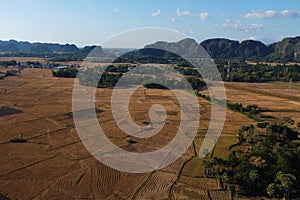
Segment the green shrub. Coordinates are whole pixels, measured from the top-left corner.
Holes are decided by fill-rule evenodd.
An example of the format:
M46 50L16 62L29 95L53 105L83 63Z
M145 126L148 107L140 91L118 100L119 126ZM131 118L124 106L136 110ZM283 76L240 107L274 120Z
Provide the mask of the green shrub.
M85 174L83 173L81 174L77 177L77 178L75 182L76 185L80 182Z
M19 138L14 138L10 140L10 142L15 143L23 143L27 142L27 140L23 138L17 137Z

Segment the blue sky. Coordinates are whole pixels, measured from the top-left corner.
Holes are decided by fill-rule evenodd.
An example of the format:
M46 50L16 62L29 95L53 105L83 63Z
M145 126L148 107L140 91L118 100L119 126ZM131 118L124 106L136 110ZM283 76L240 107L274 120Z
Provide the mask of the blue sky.
M95 44L101 44L102 41L111 36L130 29L146 27L159 27L173 29L195 39L200 42L206 39L219 37L239 40L250 39L261 40L266 43L280 40L284 37L300 35L300 7L299 0L180 0L70 0L14 0L6 1L2 0L0 8L0 40L16 39L17 40L66 43L73 43L79 46Z

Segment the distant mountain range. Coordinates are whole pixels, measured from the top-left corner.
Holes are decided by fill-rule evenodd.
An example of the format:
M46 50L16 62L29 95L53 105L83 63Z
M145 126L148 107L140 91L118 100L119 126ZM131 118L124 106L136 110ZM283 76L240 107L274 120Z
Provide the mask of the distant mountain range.
M23 42L19 42L15 40L3 41L0 40L0 52L7 53L26 53L30 54L49 53L71 53L79 50L77 46L73 44L69 44L61 45L63 44L43 43L37 43Z
M246 40L241 42L238 41L220 38L214 39L209 39L204 41L199 44L193 39L188 38L177 42L167 43L169 42L161 42L161 41L145 46L145 48L152 48L150 49L162 48L168 50L172 49L173 51L178 52L183 55L189 52L189 54L197 54L201 53L201 45L213 59L238 59L254 61L286 62L300 62L300 37L295 37L293 38L286 38L279 42L274 43L269 45L266 45L259 41L250 40Z
M284 62L300 62L300 36L285 38L282 41L267 45L259 41L247 40L241 42L222 38L210 39L204 41L199 44L193 39L188 38L177 42L170 43L161 41L146 46L144 47L149 49L162 48L167 50L170 49L174 50L182 55L188 52L196 55L201 53L201 49L200 45L206 50L213 59L238 59L254 61ZM64 60L81 60L96 46L86 47L82 49L73 44L65 44L41 43L19 42L15 40L3 41L0 40L0 52L3 54L12 54L16 55L21 54L62 54ZM150 51L146 51L146 53L155 53Z

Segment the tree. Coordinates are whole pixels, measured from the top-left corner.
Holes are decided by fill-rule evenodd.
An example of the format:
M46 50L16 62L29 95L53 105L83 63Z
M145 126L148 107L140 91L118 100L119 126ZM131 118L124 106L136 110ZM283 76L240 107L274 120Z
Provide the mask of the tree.
M218 172L215 177L217 181L218 189L222 189L222 186L221 188L222 184L222 177Z
M244 137L243 133L238 132L237 135L238 143L241 144L245 141L245 137Z
M269 123L267 122L258 122L257 125L258 128L261 129L265 129ZM266 130L265 133L266 135Z
M276 194L278 189L276 184L274 183L270 183L267 187L267 194L274 199L274 198Z
M249 174L249 177L252 182L255 182L258 178L259 177L258 172L257 170L251 170Z
M212 167L212 165L209 159L204 159L202 162L202 164L204 168L204 176L206 176L207 177Z
M249 160L250 164L251 164L256 167L259 168L264 168L268 165L267 164L266 160L265 160L260 157L252 156L252 158L251 156Z
M279 182L278 187L279 185L279 189L283 192L283 199L289 199L290 197L291 192L294 185L296 181L296 177L294 175L290 174L286 174L281 171L276 174L276 181Z
M296 175L300 173L299 165L300 165L300 141L297 135L299 134L286 125L279 123L267 123L264 122L258 123L257 127L264 128L266 129L268 134L264 135L256 135L253 137L257 129L252 126L244 126L239 130L238 134L244 136L247 142L250 147L247 146L247 151L242 151L238 154L234 151L231 152L226 159L213 158L213 162L208 162L212 165L219 166L222 159L224 167L222 171L218 168L215 177L218 181L218 185L222 185L225 190L226 188L231 196L234 192L237 185L240 192L249 196L261 196L268 195L274 198L280 198L289 199L294 188L298 190L300 184L296 180ZM248 138L253 141L248 142Z
M291 125L291 126L295 124L295 121L289 117L283 117L284 122L287 124Z
M221 177L223 185L223 188L226 188L228 191L230 200L233 200L233 197L235 189L235 184L234 186L232 177L230 177L225 171Z

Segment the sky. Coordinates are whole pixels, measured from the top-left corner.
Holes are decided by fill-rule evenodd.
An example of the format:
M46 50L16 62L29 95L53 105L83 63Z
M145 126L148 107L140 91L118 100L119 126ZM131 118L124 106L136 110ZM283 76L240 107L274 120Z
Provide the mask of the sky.
M260 40L267 44L280 40L285 37L291 37L300 35L300 7L299 0L126 0L16 0L9 0L11 1L0 0L0 40L5 40L14 39L19 41L65 43L75 44L81 47L88 45L101 44L104 40L120 33L128 30L146 27L157 27L175 30L200 42L206 39L215 38L227 38L241 41L247 39Z

